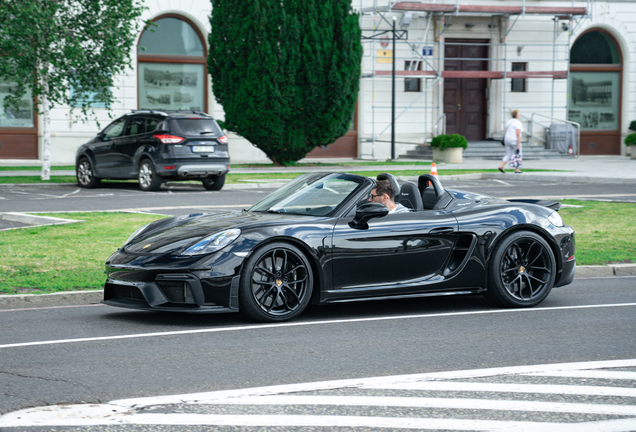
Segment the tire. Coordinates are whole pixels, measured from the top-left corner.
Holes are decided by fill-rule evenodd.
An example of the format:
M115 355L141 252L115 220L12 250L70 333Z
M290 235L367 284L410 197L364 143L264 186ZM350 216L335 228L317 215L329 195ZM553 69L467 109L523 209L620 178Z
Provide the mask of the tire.
M296 247L288 243L277 242L265 246L259 249L246 260L241 277L239 293L240 311L249 318L261 322L281 322L295 318L304 311L310 300L313 288L313 276L311 266L305 255Z
M87 188L95 188L100 184L101 180L95 176L94 170L92 165L89 159L85 157L82 157L76 166L76 178L78 183L80 187Z
M540 235L527 231L518 231L508 235L498 244L492 256L489 266L489 282L485 296L496 303L506 307L532 307L542 302L549 294L553 286L556 276L556 263L553 252L547 242Z
M140 189L144 191L155 191L160 189L162 183L162 179L155 171L152 162L148 159L143 159L139 166L138 178Z
M206 190L212 191L216 191L221 190L224 185L226 175L224 174L220 176L211 176L203 180L202 181L203 185Z

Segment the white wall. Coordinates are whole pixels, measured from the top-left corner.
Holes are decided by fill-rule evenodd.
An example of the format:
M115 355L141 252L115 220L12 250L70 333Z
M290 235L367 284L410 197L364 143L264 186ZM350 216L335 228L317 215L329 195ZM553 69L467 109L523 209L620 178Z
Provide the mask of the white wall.
M622 134L627 135L629 122L636 118L636 66L630 61L636 53L634 30L636 22L636 1L595 1L591 19L583 20L569 39L570 46L582 32L592 27L602 28L612 33L619 43L623 56ZM505 103L508 110L516 108L528 116L534 112L566 119L567 80L554 80L554 112L552 108L553 81L549 79L527 79L527 93L509 93L510 81L491 80L488 128L495 137L502 133L502 125L508 115L503 112L503 85L506 89ZM358 115L359 135L362 141L359 147L360 157L382 159L390 158L391 84L390 77L365 78L361 79ZM398 78L396 84L396 111L399 116L407 106L412 105L396 121L397 154L401 153L431 138L438 115L438 92L444 87L434 84L427 93L404 92L404 78ZM509 35L506 54L508 70L511 62L540 59L528 61L529 70L566 70L566 61L552 62L552 46L532 46L533 43L552 43L554 25L551 17L537 16L526 16L519 18ZM77 147L91 138L111 121L105 109L96 108L95 112L101 124L99 128L93 120L85 124L77 121L79 110L74 113L67 107L57 107L51 111L52 149L51 155L53 164L73 164ZM182 15L194 23L207 40L210 28L209 19L211 8L209 0L147 0L144 20L170 13ZM112 116L117 117L137 107L137 88L136 53L133 53L133 69L123 76L117 77L114 92L117 100L113 107ZM427 22L426 16L413 17L409 29L409 40L418 51L423 46L433 46L433 54L429 59L431 66L424 69L439 68L437 35L439 31L439 21L431 20L428 33L424 38ZM455 16L443 37L491 39L490 16L474 17ZM263 152L244 139L229 133L232 163L268 161ZM374 55L378 50L392 47L381 47L379 42L364 42L363 75L367 76L377 70L391 70L391 63L375 63ZM362 29L389 29L390 25L366 9L360 21ZM410 47L404 42L398 43L396 69L403 69L405 60L419 59ZM214 99L208 82L208 112L217 119L224 119L223 109ZM359 8L389 5L387 0L352 0L353 6ZM526 1L526 5L555 6L572 6L572 1L540 1ZM479 0L463 0L461 4L521 4L521 1ZM490 58L500 58L504 55L503 47L492 47ZM568 31L558 33L557 43L568 44ZM501 25L493 29L493 42L500 42ZM560 47L557 57L566 59L566 47ZM492 70L501 70L503 63L492 61ZM433 79L422 79L422 89L433 83ZM399 22L402 13L386 14L389 22L394 14ZM575 1L573 6L585 6L587 1ZM445 3L454 5L456 1L446 0ZM465 25L469 23L475 26L469 29ZM371 141L375 135L375 146ZM519 54L516 47L522 47Z

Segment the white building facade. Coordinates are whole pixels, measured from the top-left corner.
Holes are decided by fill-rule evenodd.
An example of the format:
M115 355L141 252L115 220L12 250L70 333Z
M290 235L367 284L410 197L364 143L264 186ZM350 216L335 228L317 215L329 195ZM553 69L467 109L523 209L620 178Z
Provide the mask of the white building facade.
M313 151L309 157L353 157L373 159L394 158L442 133L459 133L474 141L501 137L510 109L520 109L528 145L546 146L546 126L559 125L581 134L575 151L583 155L626 155L623 139L629 132L630 121L636 120L636 72L630 61L636 53L635 31L636 1L556 1L486 0L399 2L380 0L353 0L353 7L360 12L364 52L358 102L350 132L333 145ZM211 8L208 1L148 0L144 19L153 19L159 26L154 33L139 33L138 42L145 50L134 49L133 69L116 78L113 92L116 99L110 115L116 117L136 109L193 109L223 120L223 107L216 103L206 67ZM26 97L17 113L0 107L0 162L41 161L43 127L31 101ZM70 107L54 107L51 112L51 163L74 164L76 148L93 137L100 129L94 120L83 124ZM264 153L246 140L230 133L230 156L233 163L268 161ZM111 120L108 111L96 104L93 109L103 129ZM0 99L12 84L0 83ZM390 144L393 131L395 145Z

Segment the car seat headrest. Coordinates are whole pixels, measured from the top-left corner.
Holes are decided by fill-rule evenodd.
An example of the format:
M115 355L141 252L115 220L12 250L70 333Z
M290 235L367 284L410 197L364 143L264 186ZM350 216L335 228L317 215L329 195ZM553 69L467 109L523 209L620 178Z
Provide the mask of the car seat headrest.
M418 188L414 183L410 182L404 182L401 187L399 203L410 209L414 210L419 211L423 210L423 206L422 197L420 192Z

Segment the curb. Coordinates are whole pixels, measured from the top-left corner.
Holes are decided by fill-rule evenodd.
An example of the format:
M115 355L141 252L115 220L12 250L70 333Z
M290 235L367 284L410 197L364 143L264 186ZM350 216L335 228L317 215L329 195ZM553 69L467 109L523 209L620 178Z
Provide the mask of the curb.
M0 295L0 310L8 310L53 307L99 304L103 297L103 290L93 290L91 291L76 291L45 294ZM611 265L599 265L577 266L576 271L575 279L601 277L621 277L636 276L636 264L613 264Z
M34 294L12 295L0 295L0 309L18 309L81 305L98 304L103 298L103 290L97 290L95 291L80 291L62 292L47 294Z

